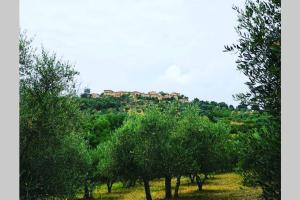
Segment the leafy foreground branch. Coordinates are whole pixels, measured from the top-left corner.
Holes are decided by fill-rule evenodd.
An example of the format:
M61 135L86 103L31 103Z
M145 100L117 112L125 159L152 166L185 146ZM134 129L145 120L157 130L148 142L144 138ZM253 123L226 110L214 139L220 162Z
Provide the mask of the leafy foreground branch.
M272 117L269 124L264 129L253 132L242 138L245 147L251 147L242 149L242 155L240 161L240 166L247 182L251 179L252 184L259 184L263 189L263 199L281 199L281 155L280 150L281 130L280 126L281 122L281 0L246 0L245 9L241 9L234 7L238 14L238 26L235 28L239 36L238 44L234 44L231 46L225 46L226 51L232 51L238 53L237 68L247 76L250 80L245 84L249 87L249 92L245 94L240 94L236 96L243 104L251 106L253 110L263 111L269 113Z

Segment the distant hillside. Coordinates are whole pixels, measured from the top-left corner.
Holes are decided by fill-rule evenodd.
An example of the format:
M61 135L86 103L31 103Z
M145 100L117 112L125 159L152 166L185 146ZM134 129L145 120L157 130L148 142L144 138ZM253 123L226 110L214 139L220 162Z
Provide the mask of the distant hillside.
M182 104L186 104L190 103L187 97L175 92L171 93L159 92L151 91L147 93L144 93L136 91L131 92L125 91L119 91L115 92L111 90L105 90L101 94L95 93L91 93L89 89L85 89L84 92L80 95L81 99L81 105L83 109L90 109L103 112L108 110L125 111L123 112L134 111L141 112L147 105L152 104L163 104L167 102L176 102Z
M147 93L143 93L135 91L131 92L121 91L115 92L111 90L105 90L102 94L90 93L90 90L86 89L79 97L79 101L82 109L92 112L100 113L121 112L125 113L132 112L143 112L146 107L152 104L155 104L163 108L165 106L171 103L176 104L180 109L184 109L187 105L195 105L199 106L199 111L201 115L206 116L212 121L215 122L221 120L231 125L233 134L239 131L245 131L251 128L255 125L263 124L267 117L256 111L250 110L246 106L240 105L235 108L233 105L228 105L224 102L206 101L200 100L196 98L190 102L184 95L174 92L170 94L162 92L157 93L153 91Z

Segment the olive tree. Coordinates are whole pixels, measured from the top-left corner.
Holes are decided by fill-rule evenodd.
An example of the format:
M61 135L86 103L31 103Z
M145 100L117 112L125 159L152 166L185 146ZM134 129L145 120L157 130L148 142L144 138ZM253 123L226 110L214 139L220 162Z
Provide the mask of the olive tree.
M194 106L190 106L182 113L182 117L178 122L177 128L174 134L174 140L177 144L177 156L181 155L181 159L177 159L178 171L177 177L178 175L179 179L181 175L191 175L195 176L199 191L202 191L202 186L207 177L208 174L220 170L222 165L218 164L223 162L223 158L226 152L223 147L224 147L228 137L229 133L229 127L224 124L220 122L215 123L210 121L207 117L200 116L198 108ZM204 174L204 178L201 178L199 174ZM179 188L180 179L176 181L178 182L178 186ZM176 192L178 196L178 188L176 188Z
M280 143L281 99L281 0L247 0L244 9L234 7L238 14L238 25L236 28L239 38L238 43L231 46L225 46L226 51L230 51L238 53L237 68L247 76L250 80L246 83L249 89L248 93L236 95L237 99L244 105L249 105L253 108L271 114L273 123L267 126L269 134L264 134L264 131L260 130L258 132L264 140L264 145L257 146L251 143L250 148L256 149L255 154L248 153L241 158L251 157L255 155L259 152L265 152L264 156L266 160L263 162L255 162L255 165L250 165L243 170L252 172L247 174L255 174L255 179L258 184L262 186L263 190L263 197L266 199L280 199ZM266 149L273 149L269 152L264 150Z
M83 116L79 110L79 106L74 98L75 83L74 78L78 74L71 65L58 59L55 54L51 54L43 49L40 54L35 53L31 45L31 40L27 38L25 34L21 34L19 47L20 55L20 143L20 199L32 199L43 198L47 196L55 196L66 197L75 195L83 180L85 171L89 165L90 161L87 151L86 144L83 137L85 131L81 125Z
M169 137L172 124L169 117L156 106L151 106L142 114L136 113L132 113L121 128L117 130L115 135L116 139L114 147L113 156L116 160L117 171L119 175L126 179L134 179L139 178L143 180L146 198L148 200L152 199L150 189L150 179L164 177L166 180L166 197L171 197L171 175L169 163L171 158L169 154Z

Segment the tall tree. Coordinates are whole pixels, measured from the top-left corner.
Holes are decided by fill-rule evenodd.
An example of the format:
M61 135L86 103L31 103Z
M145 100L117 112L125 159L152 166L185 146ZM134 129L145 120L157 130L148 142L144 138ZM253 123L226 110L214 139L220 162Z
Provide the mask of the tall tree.
M74 195L83 180L85 171L89 164L89 158L83 137L84 131L81 127L82 116L77 103L73 98L75 85L74 78L77 73L68 63L58 60L54 54L52 55L43 50L39 56L32 50L31 41L25 35L21 35L20 40L20 142L20 199L34 199L45 198L46 196L59 197L69 197Z
M257 109L269 113L273 118L267 127L267 131L263 129L259 130L259 143L253 143L249 144L250 151L245 151L246 154L242 156L243 169L251 174L258 184L262 185L263 191L263 197L266 199L280 199L280 142L281 100L281 0L246 0L245 8L241 9L237 7L234 7L238 14L238 26L235 28L239 36L238 44L234 44L231 46L225 46L226 51L232 51L238 53L237 68L245 74L249 79L248 85L249 89L248 93L235 95L237 99L241 100L242 104L250 105L252 109ZM255 163L247 162L259 154L263 155L264 159L258 159Z
M236 29L239 36L238 44L234 44L231 46L225 46L225 51L232 51L238 53L237 68L249 78L249 82L245 83L249 86L249 91L248 93L236 95L236 97L244 103L250 105L255 105L259 108L269 112L275 117L280 117L281 99L280 97L281 93L281 0L268 0L264 1L260 0L246 0L245 9L243 10L237 7L234 7L238 14L238 21L239 23Z

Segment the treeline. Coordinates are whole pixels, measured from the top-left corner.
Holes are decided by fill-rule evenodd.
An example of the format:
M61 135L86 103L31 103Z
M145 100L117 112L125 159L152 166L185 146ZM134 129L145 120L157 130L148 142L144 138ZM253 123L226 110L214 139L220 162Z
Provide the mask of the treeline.
M222 122L212 123L207 117L199 115L199 109L194 106L189 106L183 111L179 111L177 106L172 104L166 109L161 109L157 106L150 106L142 113L130 113L119 128L111 132L110 136L104 142L99 144L94 150L94 159L98 162L90 177L91 180L106 180L109 193L113 182L121 181L130 185L135 183L138 180L142 180L144 184L146 198L151 200L150 186L149 181L156 178L165 178L166 194L165 198L171 198L171 178L176 177L177 181L174 197L178 196L178 192L181 176L190 176L195 177L200 191L202 190L202 185L210 173L227 170L232 170L234 163L231 159L232 147L230 131L230 127ZM205 177L200 177L201 173Z
M231 126L231 133L246 132L251 129L257 127L262 127L269 120L270 116L266 113L249 108L245 105L241 104L236 107L228 105L224 102L206 101L200 100L197 98L189 102L179 102L175 99L158 101L151 99L150 100L144 99L137 102L128 96L115 97L111 96L102 96L95 98L84 97L81 93L80 97L77 97L80 105L81 110L85 110L91 114L98 113L98 114L113 113L121 113L125 114L129 112L136 112L141 113L150 106L155 105L162 109L166 108L172 104L177 106L179 110L184 110L188 106L192 105L198 108L200 116L205 116L209 118L212 122L216 122L221 121Z
M134 186L138 180L143 181L147 199L151 199L150 186L149 181L158 178L165 178L165 198L171 198L171 178L176 178L177 182L173 193L174 197L178 197L181 176L189 176L192 182L197 183L199 191L203 190L202 186L210 174L225 171L237 170L244 174L241 167L246 166L247 151L250 147L246 143L253 134L259 142L258 130L263 129L270 123L270 116L265 113L253 111L246 109L234 109L216 104L203 101L196 101L189 103L180 103L176 101L150 104L141 112L122 112L110 109L99 111L91 109L86 109L94 119L91 123L90 135L86 139L92 148L95 163L86 185L85 196L89 198L94 184L106 182L109 193L114 182L121 181L125 187ZM245 184L256 186L254 179L249 176L245 179ZM101 138L98 142L94 142L94 138ZM112 124L118 124L114 127L110 128ZM213 121L208 116L214 116Z
M201 105L201 107L203 114L210 114L214 111L217 112L219 111L223 113L225 112L220 110L224 109L228 111L248 111L248 107L242 104L237 106L236 108L232 105L228 105L224 102L218 103L214 101L203 101L196 98L189 102L181 102L173 98L168 99L158 100L158 98L153 97L149 98L139 97L138 96L136 100L128 95L123 95L119 97L101 95L93 98L89 96L84 93L82 93L78 99L81 105L81 109L88 109L92 110L105 112L106 111L126 111L130 110L141 111L149 105L154 104L160 104L162 105L170 103L176 103L180 104L185 105L192 103L197 103L195 104ZM217 116L216 113L214 113L214 116Z

